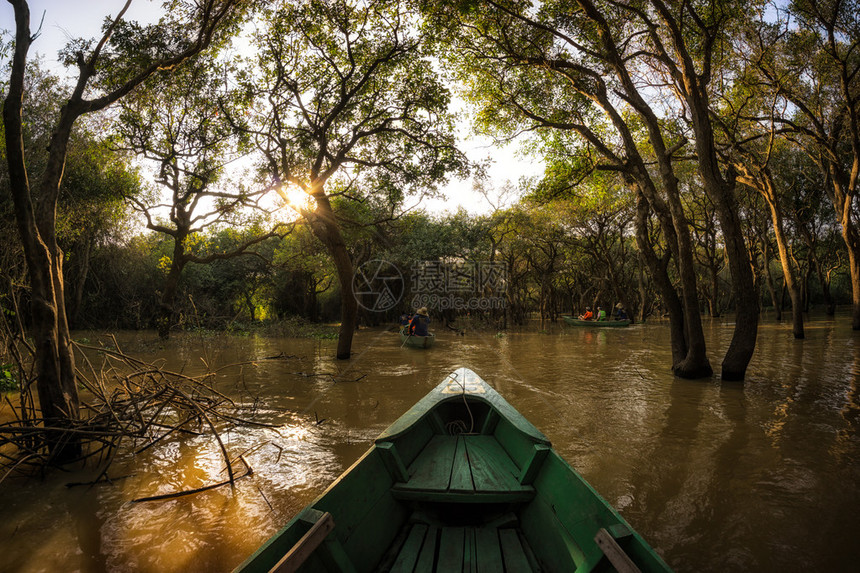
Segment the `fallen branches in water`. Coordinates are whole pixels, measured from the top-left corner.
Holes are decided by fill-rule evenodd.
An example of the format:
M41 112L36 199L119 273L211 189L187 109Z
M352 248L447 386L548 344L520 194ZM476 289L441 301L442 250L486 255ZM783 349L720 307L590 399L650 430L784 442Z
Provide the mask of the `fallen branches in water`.
M238 363L212 370L204 361L206 372L197 375L171 371L159 365L146 362L123 353L114 337L111 347L75 344L78 365L77 380L82 392L81 418L61 427L45 424L26 386L17 407L7 397L2 406L11 408L11 420L0 424L0 482L12 475L31 475L39 473L52 463L49 444L60 440L80 442L81 446L80 462L91 461L104 468L94 482L106 479L107 470L121 446L131 449L135 454L143 452L175 434L212 435L226 464L229 484L238 479L233 470L233 462L221 437L221 432L239 425L275 426L243 419L238 405L229 397L215 388L215 379L222 370L242 365ZM250 473L250 468L245 462L246 472L241 477ZM96 357L101 358L98 366L92 359Z
M343 379L341 374L323 373L309 373L301 371L293 372L291 374L304 377L304 378L329 377L332 382L358 382L367 376L367 374L361 374L353 379Z
M91 486L101 484L113 484L114 482L129 478L129 477L133 477L137 474L128 474L123 476L110 477L106 475L102 475L95 480L87 482L69 482L64 485L68 488L71 488L83 486Z
M132 503L167 500L199 493L213 489L225 485L234 483L236 480L253 474L253 470L243 456L238 456L245 466L245 473L234 477L232 473L232 468L228 465L231 472L230 479L193 489L170 493L134 499Z

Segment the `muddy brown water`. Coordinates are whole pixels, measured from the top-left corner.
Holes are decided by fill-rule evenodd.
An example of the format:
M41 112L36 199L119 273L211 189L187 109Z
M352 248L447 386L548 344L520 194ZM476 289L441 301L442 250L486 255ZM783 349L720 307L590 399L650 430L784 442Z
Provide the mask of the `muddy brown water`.
M678 380L669 373L668 330L665 322L602 330L554 325L547 332L468 333L463 336L439 329L436 345L430 351L400 347L396 333L363 329L356 336L352 361L333 360L335 341L187 335L162 346L152 332L119 334L123 350L191 372L199 367L201 353L215 364L256 361L219 378L218 388L236 397L257 399L256 419L281 425L278 430L244 426L223 435L232 453L265 444L247 457L255 472L235 485L164 502L130 503L135 498L202 486L223 479L219 447L208 437L177 438L136 457L123 456L110 471L114 476L133 474L110 485L66 488L65 483L93 479L93 470L53 474L41 481L0 483L0 571L164 571L229 571L320 493L368 448L378 434L457 366L473 368L551 439L554 446L655 548L676 571L856 571L860 560L860 390L860 333L853 333L846 315L833 320L813 319L806 325L807 340L793 341L789 325L765 320L745 383ZM732 331L726 319L706 323L709 351L716 370ZM282 352L291 359L264 360Z

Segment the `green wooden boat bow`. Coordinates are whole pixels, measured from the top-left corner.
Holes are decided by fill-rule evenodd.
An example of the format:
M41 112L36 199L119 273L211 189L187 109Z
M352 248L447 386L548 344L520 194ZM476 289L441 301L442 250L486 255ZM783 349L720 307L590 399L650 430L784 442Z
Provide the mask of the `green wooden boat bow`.
M556 453L547 438L473 371L462 367L446 377L442 382L383 432L370 449L323 493L236 569L241 572L299 571L349 572L392 571L429 571L665 572L672 571L643 539L593 488Z

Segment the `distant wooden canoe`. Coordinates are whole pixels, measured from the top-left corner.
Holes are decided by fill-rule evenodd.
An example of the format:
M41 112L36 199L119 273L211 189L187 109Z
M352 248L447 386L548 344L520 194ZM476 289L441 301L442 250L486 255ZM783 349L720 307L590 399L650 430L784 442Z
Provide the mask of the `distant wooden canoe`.
M630 525L552 448L549 440L475 373L463 367L453 373L384 431L371 448L323 493L261 547L235 571L243 573L282 571L321 572L416 571L571 572L672 572L666 564Z
M569 316L563 316L564 321L568 324L574 326L605 327L625 327L630 325L632 321L630 320L608 320L604 321L590 320L583 320Z
M405 331L401 330L400 333L400 337L401 345L417 348L430 348L435 341L435 334L429 332L428 336L424 336L408 335Z

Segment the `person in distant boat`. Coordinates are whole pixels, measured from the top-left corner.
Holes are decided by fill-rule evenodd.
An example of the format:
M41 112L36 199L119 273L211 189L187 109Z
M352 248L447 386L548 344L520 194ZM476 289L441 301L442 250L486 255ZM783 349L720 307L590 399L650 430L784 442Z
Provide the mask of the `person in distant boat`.
M586 311L582 316L581 314L579 318L582 320L593 320L594 316L592 312L590 307L586 307Z
M400 315L400 324L401 328L407 327L409 325L410 319L411 318L409 312L405 312Z
M615 305L615 320L627 320L627 315L623 305L620 302Z
M606 311L601 308L603 307L598 307L597 317L597 321L605 321L607 320Z
M411 336L428 336L429 332L429 328L430 318L428 314L428 309L425 307L420 307L409 323Z

